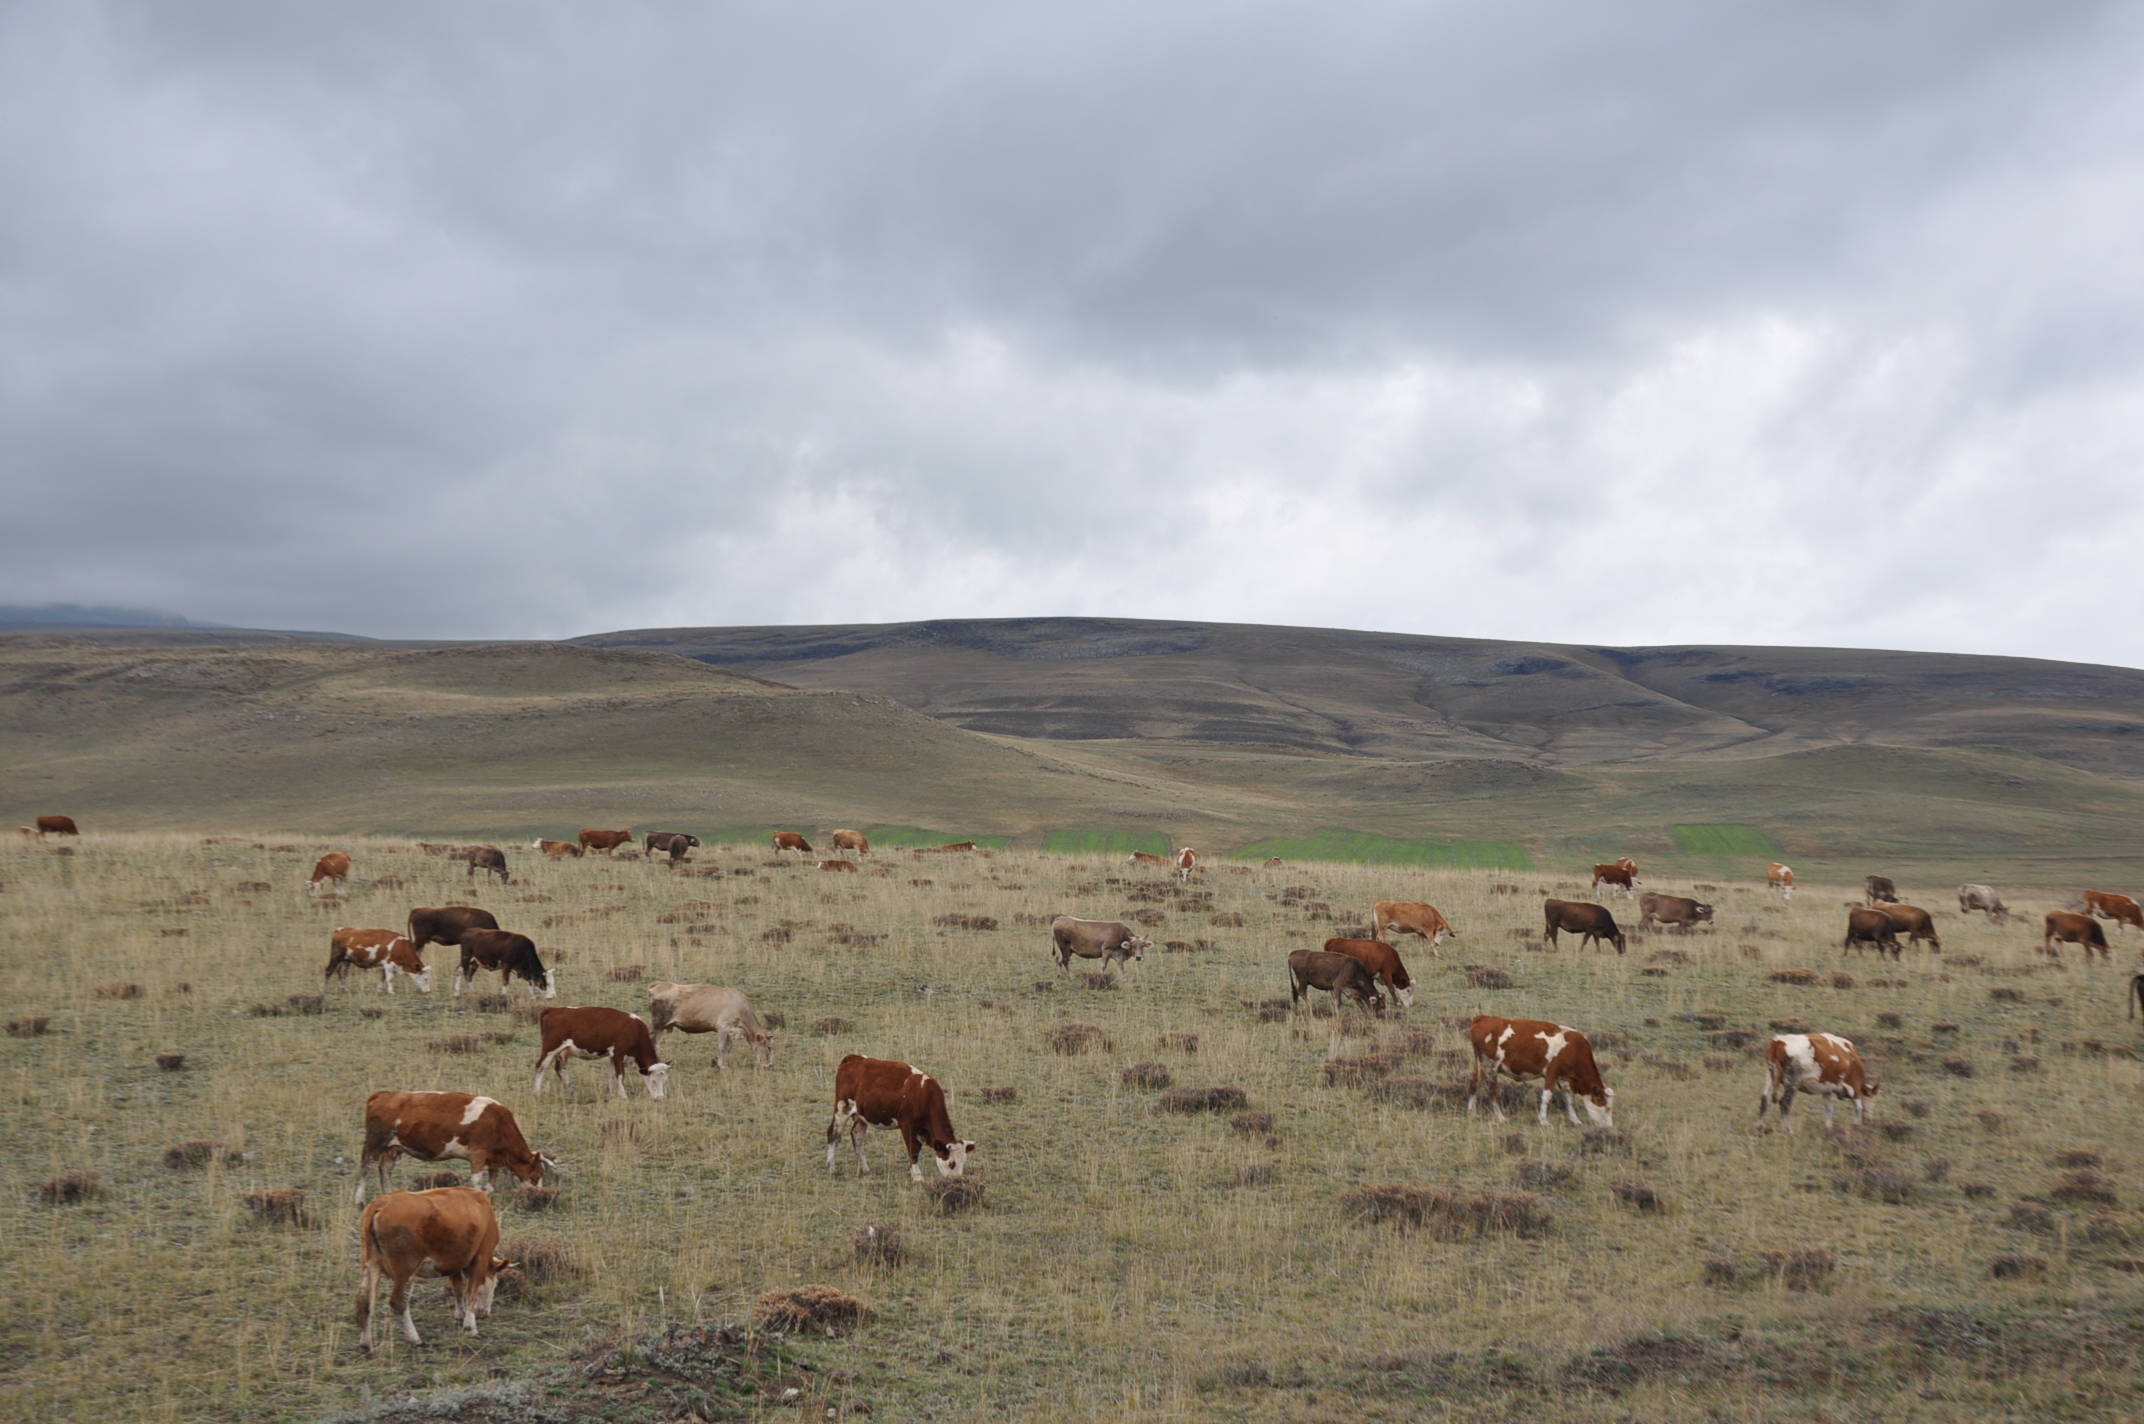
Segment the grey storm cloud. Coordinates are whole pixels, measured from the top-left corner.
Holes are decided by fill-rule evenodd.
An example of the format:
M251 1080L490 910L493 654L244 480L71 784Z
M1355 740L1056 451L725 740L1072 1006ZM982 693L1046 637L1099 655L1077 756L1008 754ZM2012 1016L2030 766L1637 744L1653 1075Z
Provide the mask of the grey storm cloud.
M2139 263L2144 237L2144 9L2063 3L1258 6L23 4L0 11L0 602L135 603L222 622L410 636L554 636L623 626L1078 613L1212 618L1539 638L1880 644L2144 661L2125 570L2144 535Z

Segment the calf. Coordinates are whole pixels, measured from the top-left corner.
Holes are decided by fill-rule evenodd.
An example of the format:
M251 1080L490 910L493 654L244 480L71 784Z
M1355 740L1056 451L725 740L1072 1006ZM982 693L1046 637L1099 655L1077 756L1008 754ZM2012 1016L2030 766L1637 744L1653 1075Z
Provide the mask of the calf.
M594 850L612 854L620 847L630 845L634 837L631 829L617 830L607 830L583 828L579 833L578 842L584 850Z
M1691 898L1647 892L1640 896L1641 930L1654 922L1683 929L1693 929L1700 923L1713 922L1714 907Z
M429 993L431 987L431 971L423 962L414 941L405 935L386 929L338 928L331 934L331 955L324 972L324 981L340 974L346 981L350 968L382 970L384 992L393 993L393 976L398 970L409 976L421 991Z
M2132 925L2144 932L2144 908L2132 897L2112 892L2085 890L2083 896L2087 913L2097 918L2106 918L2115 922L2119 933Z
M1373 978L1382 981L1401 1007L1411 1007L1414 998L1413 983L1394 945L1381 940L1337 937L1325 941L1323 952L1342 954L1360 962Z
M1330 991L1335 1012L1342 1009L1346 997L1353 997L1377 1015L1383 1015L1384 1001L1370 972L1362 962L1346 954L1307 950L1293 951L1288 957L1292 1005L1298 1006L1311 989L1324 989Z
M51 834L75 836L80 834L75 822L71 817L63 815L40 815L35 818L34 830L39 839Z
M1130 854L1127 863L1135 865L1151 864L1152 865L1166 866L1171 863L1167 857L1144 852L1136 851Z
M540 989L545 999L555 998L555 974L544 966L532 940L528 936L493 929L471 928L460 935L457 941L461 954L453 994L459 998L465 983L474 986L477 971L494 970L501 974L502 990L518 977L528 984L532 997Z
M689 833L667 832L650 832L644 838L645 855L652 861L658 852L665 853L673 864L685 859L689 850L698 847L701 843L698 837Z
M1101 960L1104 970L1134 960L1143 961L1143 951L1153 943L1150 939L1139 935L1124 923L1081 919L1061 914L1052 921L1053 952L1062 972L1067 972L1071 957Z
M489 1192L494 1170L504 1168L525 1185L540 1185L547 1168L558 1165L552 1156L530 1151L510 1110L493 1099L456 1092L424 1092L377 1091L367 1099L355 1202L364 1203L366 1169L376 1167L381 1191L386 1192L395 1162L403 1154L425 1161L464 1159L471 1165L471 1185Z
M1794 874L1790 867L1780 863L1772 863L1768 866L1767 877L1767 891L1780 893L1783 899L1792 900L1795 883Z
M660 1061L647 1020L622 1011L602 1006L568 1007L545 1008L539 1020L542 1042L536 1067L534 1090L540 1096L546 1069L554 1070L562 1086L567 1082L567 1069L572 1059L610 1059L611 1085L622 1099L628 1096L624 1075L628 1060L646 1077L648 1094L652 1100L662 1100L669 1065Z
M1596 864L1593 868L1592 891L1597 894L1604 883L1620 889L1627 896L1633 893L1636 880L1635 872L1619 863L1610 865Z
M1422 902L1395 902L1381 901L1374 904L1372 934L1374 938L1387 940L1399 933L1413 934L1425 938L1435 954L1442 940L1457 935L1436 907Z
M473 846L465 849L462 853L468 867L465 878L472 878L479 868L497 875L502 883L510 883L507 861L502 849L492 846Z
M783 831L777 831L772 834L772 844L775 852L794 851L800 854L813 854L813 848L802 834Z
M1868 875L1864 882L1868 907L1872 908L1880 904L1892 904L1899 903L1895 883L1891 878L1877 875Z
M1928 911L1916 906L1898 903L1880 906L1880 911L1890 918L1894 932L1907 932L1909 944L1917 944L1923 940L1928 942L1932 952L1941 953L1942 946L1933 924L1932 917Z
M833 845L837 851L853 850L860 856L869 854L870 848L868 838L864 833L851 829L838 829L833 832Z
M849 1133L860 1173L869 1171L862 1147L865 1125L899 1129L910 1158L912 1180L921 1182L920 1152L923 1145L929 1145L942 1177L962 1177L966 1158L978 1145L958 1138L951 1124L944 1093L937 1080L904 1062L873 1059L851 1053L837 1067L833 1115L826 1134L829 1175L835 1174L838 1142L844 1130Z
M1794 1130L1788 1114L1797 1093L1814 1092L1823 1096L1826 1126L1832 1126L1835 1099L1842 1096L1854 1102L1857 1124L1865 1120L1866 1100L1878 1095L1879 1085L1867 1079L1865 1069L1854 1045L1843 1037L1822 1033L1779 1035L1767 1047L1766 1081L1757 1119L1761 1127L1767 1108L1776 1103L1779 1116L1791 1135Z
M1612 943L1620 955L1626 952L1625 936L1606 907L1587 903L1549 899L1544 902L1544 937L1550 945L1560 947L1559 932L1568 931L1580 936L1578 947L1582 950L1590 942L1598 950L1601 941Z
M1984 884L1968 883L1959 885L1958 895L1961 916L1979 910L1990 920L2006 920L2010 913L1993 887Z
M465 931L476 928L497 930L498 924L492 913L478 907L454 906L413 909L409 914L407 926L409 936L419 950L432 943L455 946Z
M585 847L576 842L566 842L539 838L531 843L530 848L538 850L550 859L557 860L569 855L575 858L581 858L585 852Z
M661 1034L674 1029L690 1034L713 1032L717 1034L715 1067L726 1068L726 1053L733 1038L742 1038L751 1044L758 1067L767 1069L772 1063L771 1033L763 1027L744 993L738 989L706 984L683 984L665 981L649 984L651 1036L659 1049Z
M323 886L332 880L338 888L346 892L351 860L346 853L334 852L322 856L317 862L310 875L307 887L309 897L317 898Z
M1892 919L1885 909L1856 908L1851 910L1845 935L1842 944L1842 955L1857 947L1873 945L1880 959L1887 949L1895 960L1901 956L1902 950L1896 938Z
M399 1317L405 1339L414 1346L422 1343L409 1312L410 1281L417 1276L444 1277L460 1323L472 1337L477 1334L477 1318L491 1311L498 1274L514 1264L494 1256L501 1231L486 1193L467 1187L448 1187L384 1195L365 1209L360 1220L361 1288L357 1306L360 1348L369 1356L373 1347L373 1317L379 1280L384 1273L393 1283L389 1306Z
M1538 1122L1545 1128L1551 1096L1560 1090L1570 1122L1580 1126L1575 1103L1584 1102L1588 1117L1597 1127L1613 1126L1613 1090L1605 1085L1587 1036L1576 1029L1547 1021L1515 1020L1485 1015L1473 1018L1468 1032L1474 1056L1468 1110L1474 1116L1478 1101L1485 1096L1498 1122L1503 1120L1495 1081L1501 1071L1518 1080L1538 1077L1542 1083Z
M2101 925L2092 916L2060 910L2047 913L2044 924L2042 954L2059 959L2060 951L2054 947L2059 943L2076 943L2083 949L2087 963L2091 960L2093 950L2097 950L2102 958L2111 962L2111 953Z

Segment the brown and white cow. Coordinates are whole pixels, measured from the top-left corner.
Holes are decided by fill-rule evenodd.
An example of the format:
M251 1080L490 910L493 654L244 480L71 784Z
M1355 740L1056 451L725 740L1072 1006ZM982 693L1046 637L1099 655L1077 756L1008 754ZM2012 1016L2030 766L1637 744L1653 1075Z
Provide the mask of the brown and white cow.
M638 1016L604 1006L559 1007L543 1009L539 1022L542 1040L533 1090L540 1096L547 1068L555 1072L562 1086L567 1082L567 1068L573 1059L609 1059L611 1084L621 1098L629 1097L624 1076L629 1061L645 1078L650 1099L662 1100L669 1066L660 1060L648 1023Z
M1595 864L1590 889L1597 895L1601 886L1606 884L1619 889L1627 896L1633 893L1637 879L1634 867L1621 862L1613 864Z
M1143 962L1143 953L1153 942L1121 922L1087 920L1061 914L1052 920L1053 952L1062 972L1068 971L1070 958L1100 959L1104 970L1135 960Z
M585 852L585 848L577 842L566 842L540 838L530 843L530 848L538 850L549 859L558 860L570 855L575 858L581 858Z
M1992 885L1974 883L1966 883L1959 886L1958 895L1961 916L1976 911L1983 912L1988 920L2007 920L2011 914Z
M856 873L858 869L857 863L843 858L821 860L818 864L818 868L824 872L841 872Z
M1791 1135L1794 1129L1788 1114L1797 1093L1812 1092L1823 1096L1826 1126L1832 1126L1835 1100L1843 1096L1854 1103L1857 1124L1865 1120L1866 1100L1879 1094L1879 1085L1869 1080L1855 1045L1846 1038L1826 1033L1784 1034L1773 1038L1767 1049L1766 1082L1758 1113L1760 1128L1768 1107L1776 1103L1779 1117Z
M409 976L421 991L429 993L431 989L431 969L423 963L415 942L405 935L389 929L337 928L331 934L331 955L324 972L324 980L339 975L346 980L350 969L380 969L383 974L383 991L393 993L393 977L399 971Z
M1942 951L1941 941L1935 929L1931 913L1918 906L1900 903L1889 903L1878 907L1881 912L1889 916L1895 932L1907 933L1909 944L1917 944L1924 940L1928 942L1932 951L1938 953Z
M803 835L797 833L782 831L772 832L772 845L775 852L794 851L801 855L814 853L811 845Z
M348 854L340 852L330 852L318 860L309 877L307 887L309 897L317 897L325 884L331 881L346 893L351 860Z
M740 1037L752 1046L757 1066L764 1069L772 1065L772 1037L754 1011L742 990L723 986L660 981L648 985L651 1034L658 1050L662 1034L672 1030L693 1034L716 1032L716 1068L726 1068L726 1055L732 1039Z
M1886 908L1855 908L1850 911L1846 932L1842 944L1842 955L1857 947L1874 946L1879 958L1888 950L1894 960L1902 956L1902 948L1897 940L1894 923Z
M503 850L497 847L485 845L467 847L461 853L461 858L466 860L468 868L465 878L471 878L480 869L498 876L502 883L511 883L507 862Z
M577 839L582 848L612 854L620 847L630 845L634 838L632 829L612 830L582 828Z
M489 1191L493 1172L502 1167L525 1185L540 1185L546 1170L558 1164L553 1156L530 1151L511 1110L491 1098L456 1092L382 1090L367 1097L355 1202L361 1206L365 1199L365 1171L376 1166L381 1190L386 1192L394 1164L402 1154L426 1161L465 1159L471 1166L471 1185Z
M1291 1005L1299 1006L1312 989L1323 989L1330 992L1334 1011L1340 1011L1350 996L1381 1017L1385 1002L1370 971L1360 960L1347 954L1303 949L1291 952L1288 958L1291 989Z
M357 1305L360 1348L369 1355L373 1348L373 1318L379 1281L383 1274L393 1281L389 1307L399 1318L405 1339L413 1346L422 1343L409 1311L410 1282L419 1276L444 1278L459 1322L470 1335L477 1335L477 1319L491 1311L498 1275L515 1264L495 1256L501 1231L486 1193L468 1187L446 1187L417 1192L390 1193L372 1202L360 1216L361 1287Z
M1372 933L1374 938L1386 940L1399 933L1413 934L1427 939L1433 952L1441 954L1437 947L1443 939L1457 935L1436 907L1427 903L1381 901L1374 904L1373 911Z
M41 839L52 834L74 836L81 835L72 817L61 815L40 815L35 818L34 833ZM27 835L33 828L23 828Z
M1714 906L1690 898L1646 891L1639 899L1641 915L1639 929L1656 922L1681 929L1694 929L1698 924L1713 922Z
M851 829L836 829L833 833L833 846L838 851L854 851L860 856L867 855L871 852L868 838L864 833Z
M1162 866L1166 866L1171 863L1168 857L1145 852L1135 851L1130 854L1127 863L1134 865L1148 864Z
M1794 873L1791 868L1781 863L1770 863L1767 872L1767 891L1780 893L1784 899L1791 900L1795 885Z
M1576 1029L1549 1021L1517 1020L1485 1015L1473 1018L1468 1031L1474 1059L1467 1112L1475 1115L1478 1101L1485 1095L1498 1121L1505 1121L1498 1102L1497 1077L1501 1071L1520 1081L1538 1077L1542 1082L1539 1112L1540 1125L1546 1126L1551 1095L1562 1091L1566 1111L1574 1125L1580 1125L1575 1104L1581 1100L1593 1125L1613 1126L1613 1090L1605 1085L1587 1036Z
M1184 881L1188 882L1189 874L1197 868L1199 857L1195 849L1187 846L1178 850L1175 854L1173 862Z
M473 928L498 929L497 920L491 912L477 907L456 905L440 907L416 908L410 912L407 923L408 934L420 950L432 943L455 946L464 932Z
M2091 916L2058 909L2047 914L2044 922L2042 954L2059 959L2061 953L2055 946L2060 943L2076 943L2083 949L2086 962L2090 962L2093 950L2097 950L2102 958L2111 962L2111 952L2100 922Z
M1580 936L1578 947L1582 950L1589 942L1598 950L1601 941L1612 943L1620 956L1627 951L1625 936L1606 907L1589 903L1549 899L1544 902L1544 937L1550 945L1560 947L1559 932L1568 931Z
M844 1131L849 1133L860 1173L869 1171L862 1146L865 1125L899 1129L910 1159L912 1180L921 1181L920 1152L925 1144L931 1149L942 1177L962 1177L967 1155L976 1150L976 1143L959 1139L952 1127L943 1089L935 1079L907 1063L850 1054L837 1067L833 1115L826 1134L829 1175L835 1174L837 1146Z
M2083 896L2087 913L2097 918L2110 919L2116 923L2118 933L2133 925L2144 932L2144 909L2133 897L2113 892L2085 890Z
M453 993L458 999L465 984L474 987L478 971L489 970L501 973L501 989L508 988L517 976L528 985L533 997L540 989L543 999L556 997L555 971L545 968L533 940L524 935L492 929L472 928L463 932L456 941L461 953Z
M1323 947L1324 952L1342 954L1359 961L1373 978L1382 981L1402 1007L1411 1007L1414 998L1413 983L1395 946L1382 940L1336 937L1327 940Z

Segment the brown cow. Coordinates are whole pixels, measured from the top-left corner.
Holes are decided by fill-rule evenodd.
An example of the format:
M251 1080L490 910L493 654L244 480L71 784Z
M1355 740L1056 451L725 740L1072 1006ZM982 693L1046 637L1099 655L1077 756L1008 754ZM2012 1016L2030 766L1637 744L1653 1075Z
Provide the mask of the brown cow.
M366 1170L376 1166L381 1190L386 1192L396 1159L405 1154L424 1162L460 1158L471 1165L471 1185L489 1191L492 1172L502 1167L526 1185L540 1185L546 1170L558 1164L550 1155L530 1151L510 1110L493 1099L456 1092L403 1092L382 1090L369 1095L365 1108L364 1132L355 1201L364 1204Z
M1794 891L1795 881L1794 874L1791 868L1781 863L1770 863L1767 872L1767 890L1781 894L1783 899L1791 900Z
M1304 949L1291 952L1288 958L1291 987L1291 1004L1298 1006L1312 989L1324 989L1330 992L1335 1012L1341 1010L1347 997L1353 997L1380 1017L1384 1011L1384 1000L1368 968L1360 961L1348 955Z
M2054 947L2059 943L2076 943L2082 948L2089 964L2094 949L2098 950L2102 958L2111 962L2111 953L2100 923L2092 916L2057 909L2047 914L2044 923L2042 954L2059 959L2060 951Z
M410 912L407 923L408 934L419 950L432 943L455 946L464 932L473 928L498 929L497 920L491 912L475 907L455 905L446 907L416 908Z
M1895 936L1894 922L1885 908L1855 908L1850 911L1846 933L1842 943L1842 955L1858 946L1874 945L1880 960L1887 949L1895 960L1902 956L1902 949Z
M2120 893L2085 890L2083 896L2087 913L2095 917L2113 920L2117 926L2118 933L2133 925L2144 932L2144 910L2134 898Z
M498 1275L515 1264L495 1257L501 1232L487 1194L467 1187L445 1187L425 1191L387 1194L370 1204L360 1217L361 1287L357 1310L360 1348L369 1355L373 1347L373 1317L379 1280L384 1273L393 1281L389 1308L398 1315L405 1338L413 1347L422 1343L409 1311L410 1282L419 1275L444 1277L459 1321L470 1335L477 1335L477 1318L491 1311Z
M544 1009L539 1020L542 1041L536 1068L534 1091L541 1095L546 1068L555 1072L562 1087L567 1081L567 1070L572 1059L609 1059L612 1085L621 1099L628 1096L625 1080L626 1065L630 1061L646 1079L650 1099L662 1100L669 1065L660 1061L648 1022L636 1015L603 1006L574 1007L561 1006Z
M75 822L71 817L63 815L40 815L35 818L34 832L41 839L50 834L76 836L80 834ZM24 828L26 835L32 828Z
M461 851L461 858L465 859L468 867L465 878L472 878L479 868L497 875L502 883L511 883L506 859L502 850L494 846L470 846Z
M977 847L973 841L964 841L960 842L943 844L935 849L941 853L965 853L975 851Z
M830 872L846 872L855 873L858 869L857 863L846 859L837 858L820 861L818 868L823 871Z
M318 860L309 877L307 888L309 897L317 897L325 883L331 880L346 893L351 860L347 853L333 852L323 856Z
M424 993L431 990L431 971L422 961L415 943L407 936L389 929L337 928L331 935L331 956L324 972L324 979L341 975L346 981L350 969L380 969L383 973L383 991L393 993L392 982L397 971L407 974Z
M1326 940L1323 952L1342 954L1359 961L1373 978L1383 981L1401 1007L1411 1007L1414 998L1413 983L1395 946L1382 940L1338 937Z
M1134 851L1128 858L1127 863L1135 865L1151 864L1165 867L1171 863L1168 857L1145 852Z
M1827 1129L1832 1125L1835 1099L1842 1096L1854 1102L1857 1124L1865 1120L1866 1100L1879 1094L1879 1085L1867 1078L1865 1068L1852 1041L1827 1033L1784 1034L1773 1039L1767 1049L1766 1083L1757 1118L1761 1127L1767 1108L1776 1103L1780 1119L1791 1135L1794 1131L1789 1112L1796 1094L1811 1091L1823 1097Z
M870 845L867 837L864 833L851 829L838 829L833 832L833 846L838 851L854 850L859 856L870 854Z
M959 1139L951 1125L944 1092L936 1079L904 1062L873 1059L851 1053L837 1067L834 1110L826 1135L829 1175L835 1174L838 1142L844 1130L849 1133L861 1173L869 1171L862 1147L865 1125L899 1129L911 1160L911 1179L921 1182L920 1149L928 1143L943 1177L962 1177L967 1156L978 1144Z
M466 983L474 987L476 974L482 969L500 972L502 989L509 987L514 978L519 977L527 983L533 997L540 988L545 999L555 998L555 971L545 968L533 940L526 936L494 929L472 928L463 932L456 941L461 953L453 994L458 998Z
M1941 953L1942 945L1929 912L1922 908L1904 903L1891 903L1877 907L1890 918L1894 931L1908 933L1908 944L1917 944L1925 939L1929 944L1932 952Z
M1484 1094L1498 1121L1505 1121L1498 1102L1496 1079L1500 1071L1518 1080L1542 1079L1539 1120L1545 1128L1551 1096L1561 1090L1569 1120L1579 1126L1575 1103L1583 1100L1589 1118L1597 1127L1613 1126L1613 1090L1605 1085L1587 1036L1574 1028L1546 1021L1515 1020L1485 1015L1473 1018L1468 1032L1474 1056L1468 1110L1472 1116Z
M1143 961L1143 952L1153 942L1123 923L1081 919L1061 914L1052 920L1053 952L1062 972L1068 971L1071 957L1102 960L1104 970L1134 960Z
M1596 894L1604 883L1620 889L1627 896L1633 893L1637 879L1635 870L1624 863L1610 864L1596 864L1593 868L1591 891Z
M1374 903L1372 933L1374 938L1387 940L1399 933L1413 934L1427 939L1434 953L1442 954L1437 948L1441 941L1457 935L1436 907L1423 902L1397 902L1381 901Z
M1590 942L1597 950L1601 941L1613 943L1619 955L1626 952L1625 936L1606 907L1587 903L1549 899L1544 902L1544 937L1551 946L1560 946L1559 931L1568 931L1581 936L1578 947L1582 950Z
M579 833L579 844L586 850L594 850L612 854L620 847L630 845L634 838L632 829L608 830L583 828Z
M772 845L775 852L794 851L801 855L814 853L811 845L803 835L797 833L782 831L772 832Z
M1640 898L1641 918L1639 928L1643 929L1654 922L1687 930L1695 928L1699 923L1712 923L1714 914L1714 907L1691 898L1646 891Z
M585 852L585 847L577 842L566 842L539 838L531 843L530 848L538 850L551 860L558 860L569 855L575 858L581 858Z

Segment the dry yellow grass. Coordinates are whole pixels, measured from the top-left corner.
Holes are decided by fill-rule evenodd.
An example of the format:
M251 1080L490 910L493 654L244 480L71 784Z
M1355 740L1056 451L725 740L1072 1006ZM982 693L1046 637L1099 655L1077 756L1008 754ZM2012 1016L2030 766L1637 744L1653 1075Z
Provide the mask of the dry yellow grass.
M1832 988L1846 891L1809 886L1785 907L1751 884L1720 888L1717 932L1634 941L1630 956L1526 950L1549 878L1322 866L1211 869L1193 883L1212 903L1185 910L1173 878L1044 854L872 857L864 875L831 877L753 851L701 849L688 874L641 862L514 860L515 883L499 888L402 842L90 835L69 856L28 842L0 852L0 1019L49 1018L44 1034L0 1040L0 1263L11 1292L0 1322L0 1414L24 1418L308 1418L390 1392L537 1370L670 1322L746 1321L764 1292L817 1283L862 1299L870 1323L800 1350L885 1416L1416 1417L1436 1399L1461 1413L1549 1390L1565 1415L1765 1417L1787 1393L1895 1417L2061 1405L2074 1415L2135 1409L2135 1329L2092 1338L2089 1368L2044 1342L2034 1366L1990 1375L1964 1345L1934 1383L1865 1322L1923 1309L2029 1321L2130 1320L2139 1306L2138 1068L2120 994L2132 965L2047 967L2025 925L1944 921L1946 956L1845 964L1854 986ZM565 1159L541 1213L497 1197L506 1236L534 1240L576 1267L506 1294L474 1343L455 1337L436 1287L417 1292L425 1347L354 1351L354 1174L363 1098L381 1087L483 1091L514 1108L531 1143ZM738 985L785 1020L772 1070L712 1068L712 1039L671 1036L669 1099L602 1099L594 1064L577 1070L577 1094L532 1096L534 1029L450 996L454 960L434 946L435 992L330 986L322 1014L288 1012L290 996L317 994L332 927L399 925L410 906L463 901L532 934L559 970L560 1001L645 1009L645 985L611 972ZM1327 1058L1375 1053L1398 1027L1261 1016L1286 991L1285 952L1363 921L1373 898L1430 899L1461 929L1439 956L1401 942L1422 987L1385 1073L1326 1074ZM1435 1087L1464 1077L1454 1019L1482 1011L1554 1017L1598 1033L1624 1142L1590 1141L1563 1119L1472 1120ZM871 1174L826 1173L823 1136L834 1064L848 1051L911 1060L942 1080L987 1198L957 1216L938 1213L908 1181L896 1134L868 1136ZM1841 1031L1880 1055L1879 1129L1831 1142L1804 1098L1796 1138L1751 1131L1762 1068L1734 1034L1778 1021ZM1538 1190L1553 1228L1441 1241L1343 1212L1343 1194L1386 1183L1466 1194ZM1151 953L1105 992L1059 975L1048 954L1048 916L1160 912L1156 936L1213 948ZM1821 1351L1859 1330L1863 1374L1822 1373L1800 1386L1718 1365L1728 1321ZM1164 1060L1178 1088L1241 1088L1257 1132L1220 1113L1171 1113L1127 1066ZM2062 1152L2098 1153L2103 1200L2013 1204L2051 1191ZM350 895L307 901L303 873L326 848L353 852ZM899 1228L905 1264L858 1259L853 1233L872 1222ZM256 1220L247 1194L304 1190L297 1223ZM1099 1026L1108 1051L1051 1053L1048 1035L1070 1023ZM76 1204L48 1204L41 1183L94 1171L99 1189ZM1828 1273L1766 1268L1794 1251L1830 1252ZM2003 1254L2045 1258L2046 1269L1990 1275ZM1512 988L1472 987L1467 965L1503 969ZM1813 988L1772 981L1791 967L1821 971ZM1633 1182L1655 1194L1656 1211L1617 1198ZM660 1392L619 1406L666 1419ZM464 1035L479 1041L466 1056L428 1047Z

